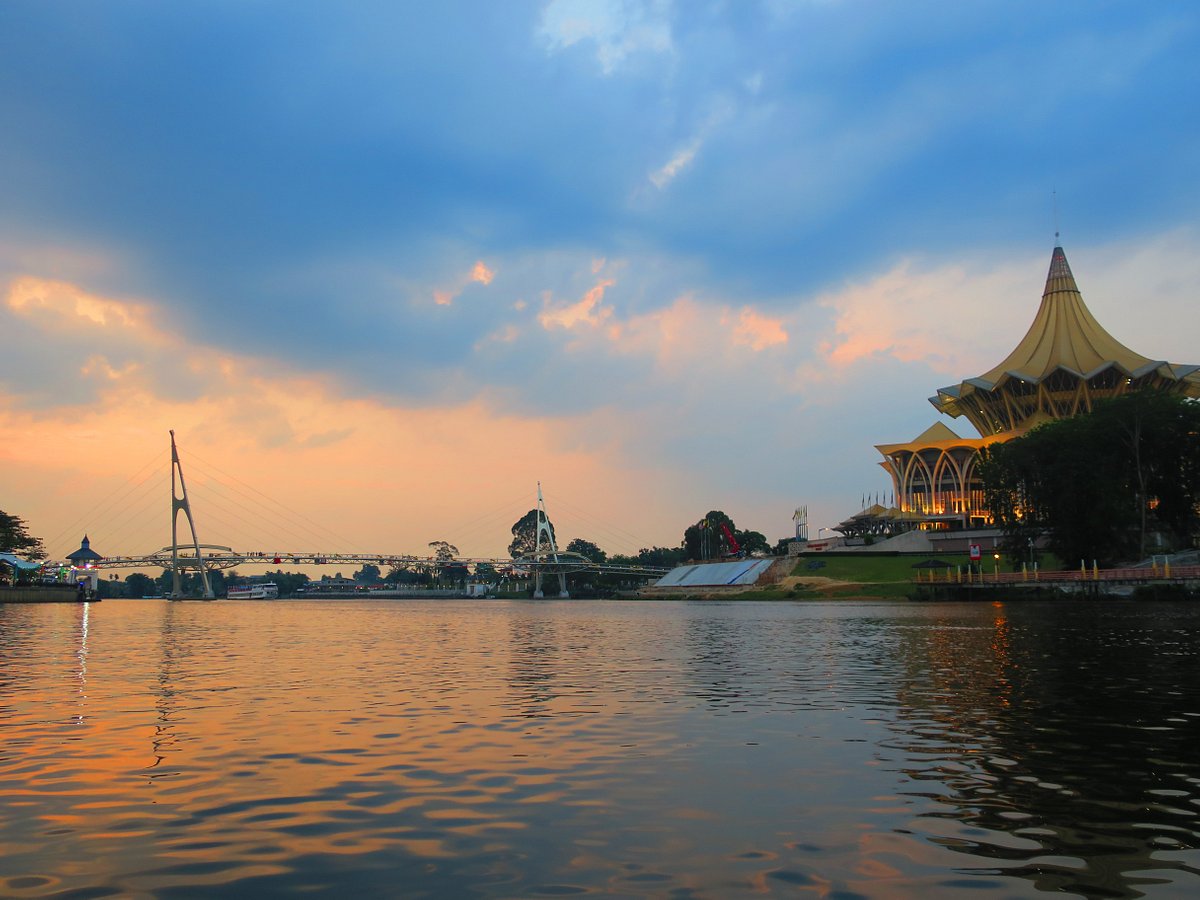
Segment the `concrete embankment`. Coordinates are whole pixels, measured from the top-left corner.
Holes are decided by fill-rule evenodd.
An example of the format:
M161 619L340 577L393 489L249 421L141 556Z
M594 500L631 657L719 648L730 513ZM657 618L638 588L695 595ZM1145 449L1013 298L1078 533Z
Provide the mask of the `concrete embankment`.
M68 585L20 585L16 586L0 586L0 603L53 603L80 602L78 588Z

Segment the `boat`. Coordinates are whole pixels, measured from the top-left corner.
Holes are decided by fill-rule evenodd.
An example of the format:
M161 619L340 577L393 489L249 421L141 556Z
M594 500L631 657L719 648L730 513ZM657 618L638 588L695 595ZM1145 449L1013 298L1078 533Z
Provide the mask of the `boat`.
M226 599L243 600L273 600L278 598L279 594L277 584L269 583L263 583L247 584L230 586L227 590Z

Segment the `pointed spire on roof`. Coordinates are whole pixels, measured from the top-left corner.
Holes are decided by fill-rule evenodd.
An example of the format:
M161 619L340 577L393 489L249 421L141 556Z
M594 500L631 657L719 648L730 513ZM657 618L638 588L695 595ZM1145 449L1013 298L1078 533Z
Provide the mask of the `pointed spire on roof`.
M91 549L89 539L86 534L81 542L80 548L72 553L67 555L66 559L74 563L87 563L101 560L103 557L95 551Z
M1056 246L1053 251L1041 304L1029 331L1013 351L1001 363L979 377L963 382L977 389L991 390L1004 379L1013 378L1036 384L1059 368L1065 368L1080 377L1086 377L1109 365L1115 365L1126 372L1134 372L1151 361L1121 344L1096 321L1086 306L1061 246Z
M1061 244L1056 241L1056 245L1053 251L1043 295L1044 298L1059 292L1073 292L1078 294L1079 290Z
M983 436L1029 428L1031 415L1040 410L1055 419L1091 408L1094 397L1111 396L1140 379L1139 387L1152 386L1200 397L1200 368L1180 366L1150 359L1127 348L1102 327L1087 308L1060 243L1055 242L1041 303L1027 334L1001 363L979 376L939 390L931 402L942 414L967 417ZM1041 389L1041 385L1057 373L1067 381ZM1048 392L1061 395L1057 400L1048 399Z

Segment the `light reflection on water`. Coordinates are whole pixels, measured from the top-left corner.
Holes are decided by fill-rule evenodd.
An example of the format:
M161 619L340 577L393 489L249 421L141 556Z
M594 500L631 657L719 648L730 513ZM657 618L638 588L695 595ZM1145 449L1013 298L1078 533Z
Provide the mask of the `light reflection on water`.
M1200 608L1164 605L1033 603L990 605L538 602L182 603L107 601L98 605L0 606L0 894L7 896L263 896L354 891L363 897L661 897L818 896L839 898L980 895L1017 897L1057 891L1087 897L1195 897L1200 880Z

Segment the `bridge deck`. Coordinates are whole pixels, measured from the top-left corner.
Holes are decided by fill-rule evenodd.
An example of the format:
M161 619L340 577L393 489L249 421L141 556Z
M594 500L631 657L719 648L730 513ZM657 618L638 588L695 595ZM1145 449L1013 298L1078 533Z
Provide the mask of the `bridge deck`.
M369 564L389 568L401 566L416 569L436 569L451 565L465 565L472 567L483 564L499 569L537 570L572 573L577 572L594 572L598 574L624 574L658 578L670 571L665 567L597 563L577 558L555 560L548 555L541 559L462 558L442 559L412 555L265 551L238 552L213 545L201 545L202 550L213 550L201 555L202 564L209 569L225 569L240 565L358 565ZM148 555L106 557L95 564L95 568L172 568L172 547ZM200 566L195 553L189 546L187 553L181 548L176 552L180 568L196 569Z

